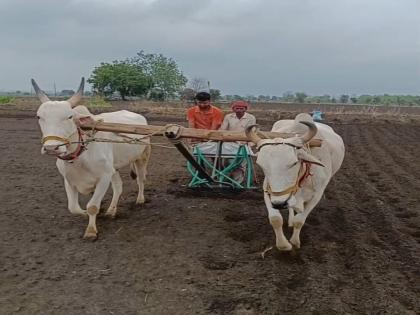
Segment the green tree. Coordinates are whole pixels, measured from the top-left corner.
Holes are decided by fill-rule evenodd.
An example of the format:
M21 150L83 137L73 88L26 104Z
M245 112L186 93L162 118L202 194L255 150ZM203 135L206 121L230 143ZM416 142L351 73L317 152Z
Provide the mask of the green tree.
M327 94L323 94L325 95L319 96L317 98L320 104L321 103L330 103L331 101L331 96Z
M306 98L307 98L307 94L306 94L302 92L296 92L295 94L295 98L296 102L300 103L304 103Z
M114 61L112 64L108 63L103 63L94 69L91 76L87 81L93 86L93 90L98 93L107 96L112 95L116 90L124 101L127 96L141 96L146 94L150 88L152 83L150 78L138 67L129 63L120 61Z
M221 96L221 94L220 90L216 89L210 89L211 100L212 99L214 101L218 100Z
M153 88L149 91L148 95L148 99L155 101L164 101L165 99L165 95L163 91L161 89L157 88Z
M173 59L165 57L161 54L146 54L143 50L137 53L137 56L128 61L130 64L135 65L151 78L153 88L160 89L164 95L164 98L175 96L178 92L180 92L187 82L187 79L178 68L177 64Z
M73 90L66 89L62 90L59 94L59 95L64 96L71 96L76 92Z
M368 104L371 103L372 99L372 96L368 95L360 95L358 99L358 103L364 104Z
M375 95L372 99L371 103L373 104L377 104L375 105L382 103L381 101L381 97L377 95Z
M356 97L351 97L350 99L353 104L356 104L358 102L358 98Z
M285 91L287 92L284 92L282 96L282 100L288 102L292 102L294 99L294 93L290 91Z
M346 104L347 102L348 104L349 99L349 95L341 95L340 98L340 103Z
M103 95L107 96L115 92L115 90L111 83L113 73L113 69L112 64L106 63L101 63L100 66L95 67L90 77L87 82L91 84L94 92Z

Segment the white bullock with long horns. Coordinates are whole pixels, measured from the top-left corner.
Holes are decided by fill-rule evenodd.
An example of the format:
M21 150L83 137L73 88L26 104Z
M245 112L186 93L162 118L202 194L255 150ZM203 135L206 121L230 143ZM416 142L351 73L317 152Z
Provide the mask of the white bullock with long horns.
M286 251L291 250L293 246L300 249L300 231L307 217L320 200L331 178L340 168L344 158L345 150L342 138L327 125L320 123L315 123L309 114L298 114L294 120L279 120L273 126L272 131L284 133L296 134L296 136L289 138L264 139L259 136L254 126L247 127L246 132L249 139L257 145L257 163L263 170L265 177L263 186L265 203L268 210L269 220L274 230L276 237L276 246L279 250ZM289 243L283 232L283 219L279 209L289 209L288 225L294 229ZM322 140L322 146L309 148L309 141L315 137Z
M84 78L82 78L78 91L69 99L65 101L52 101L47 96L32 78L32 84L38 97L42 103L37 112L38 119L42 134L42 153L51 155L57 158L56 166L64 179L64 185L68 200L68 208L71 213L89 216L89 222L84 235L86 239L96 239L97 235L96 218L100 208L102 200L108 188L112 184L113 196L110 205L105 214L113 218L117 211L117 204L122 191L122 182L119 171L122 167L130 166L132 177L136 178L139 190L136 204L144 203L144 184L146 176L146 170L150 154L150 147L147 142L143 145L132 145L120 143L106 143L86 142L86 134L78 127L83 119L101 120L107 122L147 125L147 121L142 115L124 110L96 115L91 115L85 106L75 106L81 101L84 87ZM97 131L93 137L119 141L124 140L121 136L114 133ZM93 193L86 206L86 210L82 209L78 200L78 193L85 194ZM140 138L142 136L129 136Z

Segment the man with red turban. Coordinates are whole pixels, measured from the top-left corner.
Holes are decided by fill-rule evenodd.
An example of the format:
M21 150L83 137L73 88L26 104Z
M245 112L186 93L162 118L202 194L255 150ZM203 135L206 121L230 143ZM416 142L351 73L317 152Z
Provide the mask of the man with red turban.
M236 100L232 102L231 107L233 113L227 114L224 118L223 122L219 130L240 131L244 131L246 127L256 124L256 119L253 115L246 112L248 110L249 106L248 102L241 100Z
M256 120L255 116L246 112L248 110L249 106L248 102L241 100L237 100L232 102L231 107L233 113L227 114L224 118L223 122L219 130L240 131L244 131L246 127L256 124ZM233 179L242 184L245 179L246 166L246 162L244 160L239 167L232 171L231 175ZM231 158L225 162L231 163L235 160Z

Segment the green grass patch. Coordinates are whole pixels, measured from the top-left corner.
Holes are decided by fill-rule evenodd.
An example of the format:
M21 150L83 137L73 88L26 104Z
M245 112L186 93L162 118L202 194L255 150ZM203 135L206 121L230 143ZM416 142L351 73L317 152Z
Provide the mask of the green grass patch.
M0 96L0 105L8 104L12 104L15 100L15 98L10 96Z
M86 104L87 107L90 108L108 108L113 106L109 103L103 98L99 96L95 96L90 98L89 98Z

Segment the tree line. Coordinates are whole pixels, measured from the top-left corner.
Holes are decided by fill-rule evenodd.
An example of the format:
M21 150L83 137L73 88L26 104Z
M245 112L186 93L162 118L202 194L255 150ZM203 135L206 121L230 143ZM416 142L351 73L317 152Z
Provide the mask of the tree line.
M404 95L349 95L345 94L334 96L326 94L319 96L310 96L303 92L286 92L281 96L259 95L222 95L221 91L212 87L209 81L203 78L197 77L188 80L179 68L176 62L171 58L166 57L161 54L148 54L142 50L134 57L123 60L117 60L110 63L102 63L94 69L88 81L92 86L93 93L106 97L118 95L121 99L125 100L129 97L138 97L161 101L169 99L177 99L193 101L196 93L204 90L210 93L214 101L222 100L229 101L236 99L244 99L249 101L272 102L320 103L359 104L410 106L420 106L420 96Z
M179 99L193 102L196 92L205 91L209 92L213 101L223 100L227 102L237 99L242 99L254 102L282 102L309 103L313 104L323 103L358 104L409 106L420 106L420 96L412 95L351 95L344 94L336 96L326 94L319 96L310 96L303 92L293 92L287 91L280 96L268 95L222 95L221 91L212 87L210 82L204 78L195 77L188 80L179 68L176 61L161 54L150 54L141 50L133 57L111 62L103 62L94 68L88 80L92 87L92 92L86 91L85 96L98 95L109 99L116 97L126 100L130 97L134 97L159 101L171 99ZM73 94L74 90L63 90L59 92L54 92L55 96L68 96ZM4 95L29 96L28 92L17 91L15 92L0 93Z
M360 96L353 95L351 96L344 94L337 96L332 96L327 94L319 96L310 96L303 92L298 92L294 93L290 92L286 92L281 96L259 95L258 96L250 95L243 96L237 95L225 95L220 97L227 102L236 99L242 99L259 102L282 102L305 103L323 103L356 104L361 104L399 106L420 106L420 96L412 95L391 95L387 94L379 95L358 95Z

